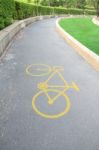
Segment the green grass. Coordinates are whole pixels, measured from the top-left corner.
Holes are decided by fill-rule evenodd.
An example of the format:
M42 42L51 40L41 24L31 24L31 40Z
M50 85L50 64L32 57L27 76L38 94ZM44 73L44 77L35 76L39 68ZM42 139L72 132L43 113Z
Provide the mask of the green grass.
M19 2L23 2L28 3L28 0L18 0ZM33 5L34 1L35 0L31 0L30 4L31 2Z
M88 48L94 52L98 55L99 55L99 26L95 25L92 21L92 18L70 18L68 19L62 19L59 23L62 28L76 39Z
M27 2L28 4L28 0L18 0L21 2ZM30 1L33 2L33 0Z

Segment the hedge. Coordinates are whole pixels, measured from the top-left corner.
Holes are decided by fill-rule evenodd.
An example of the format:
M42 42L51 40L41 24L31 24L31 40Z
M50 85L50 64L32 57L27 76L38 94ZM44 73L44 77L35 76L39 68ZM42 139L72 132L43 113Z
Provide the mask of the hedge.
M31 4L29 4L21 2L15 1L15 6L17 17L17 19L22 19L34 16L41 15L53 15L54 13L54 8L52 7L43 6L39 6Z
M82 9L70 8L67 9L69 14L80 15L84 14L84 10Z
M84 7L84 9L91 10L95 10L95 8L87 5L87 6Z
M74 14L74 15L78 14L79 15L84 14L84 11L82 9L68 8L61 8L55 7L54 10L55 15L56 14L60 14L58 15L63 14Z
M68 8L52 7L44 6L39 6L31 4L23 3L24 2L15 1L15 7L17 14L17 18L20 19L28 18L28 17L40 15L52 15L67 14L77 14L79 15L84 14L84 10L80 9Z
M96 15L96 11L95 10L91 10L85 9L84 11L85 15Z
M15 5L14 0L0 0L0 29L2 29L7 26L11 24L12 23L12 19L14 18L15 9Z
M96 15L96 11L94 10L83 9L69 8L55 7L43 6L39 6L31 4L27 4L27 3L20 2L16 0L15 2L15 6L17 17L17 19L22 19L27 18L32 16L43 15L55 15L66 14L81 15L85 14L88 15Z
M0 0L0 29L2 29L6 26L12 23L12 19L24 19L30 17L41 15L54 15L67 14L80 15L84 14L89 15L95 15L96 13L96 11L94 10L82 9L70 8L54 7L45 6L37 5L39 6L23 2L19 2L18 0L15 0L15 3L14 0Z

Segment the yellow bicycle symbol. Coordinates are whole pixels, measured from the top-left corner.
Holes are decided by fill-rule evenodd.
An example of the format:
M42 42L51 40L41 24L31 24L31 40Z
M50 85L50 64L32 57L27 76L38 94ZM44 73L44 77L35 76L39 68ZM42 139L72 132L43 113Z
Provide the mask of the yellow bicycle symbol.
M79 90L78 86L73 82L70 86L64 78L62 74L61 75L61 71L64 71L64 68L60 66L56 67L51 67L44 64L31 64L33 65L29 65L26 69L26 73L29 75L34 76L44 76L50 74L47 80L43 82L38 84L38 89L40 89L40 90L37 94L33 96L32 102L32 106L35 112L39 115L45 118L53 119L61 117L68 113L70 109L71 105L70 99L69 98L67 94L66 93L67 90L71 88L77 90L75 91L79 91ZM46 97L48 105L53 106L54 102L60 98L58 97L63 97L63 98L65 101L66 106L65 107L63 111L55 114L51 114L47 113L41 111L39 107L37 107L37 103L35 102L37 102L39 97L43 96ZM49 81L57 74L61 80L64 84L62 85L51 85L50 86ZM51 97L50 93L55 93L55 96Z

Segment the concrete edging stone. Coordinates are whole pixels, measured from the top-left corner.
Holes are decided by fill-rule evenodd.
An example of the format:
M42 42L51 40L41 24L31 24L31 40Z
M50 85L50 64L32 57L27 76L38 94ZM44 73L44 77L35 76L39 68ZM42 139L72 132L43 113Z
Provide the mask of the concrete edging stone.
M95 17L92 19L92 20L94 24L97 24L95 25L99 26L99 18Z
M59 18L58 20L57 18L56 24L56 28L60 35L65 39L67 43L71 45L76 51L77 52L89 63L98 71L99 71L99 56L97 55L93 52L78 41L65 31L59 24L59 21L63 18Z

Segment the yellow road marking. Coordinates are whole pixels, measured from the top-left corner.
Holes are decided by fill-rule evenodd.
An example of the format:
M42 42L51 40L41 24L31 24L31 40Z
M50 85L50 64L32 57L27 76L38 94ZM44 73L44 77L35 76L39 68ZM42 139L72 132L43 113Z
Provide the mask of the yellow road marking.
M51 67L47 65L43 64L31 64L33 65L29 65L26 69L26 72L28 75L40 77L43 76L50 74L50 75L47 80L43 82L38 84L38 88L41 90L35 95L34 96L32 100L32 106L35 112L39 115L45 118L54 119L61 117L68 113L70 109L71 104L69 99L67 95L65 93L67 90L71 88L77 91L79 91L79 88L73 81L71 85L69 85L60 72L61 71L63 71L63 67L59 66L61 67L56 66L58 67ZM66 100L66 105L65 109L61 112L57 114L53 115L52 115L45 113L41 112L37 107L36 104L37 98L41 96L43 94L44 94L48 100L48 104L50 105L54 105L52 104L60 97L64 97L65 102ZM56 74L60 77L61 81L65 84L61 85L49 85L49 83L48 83ZM49 93L50 92L58 93L57 95L52 98L51 97ZM63 90L56 90L59 88L63 88ZM35 69L33 70L34 72L31 72L30 68L31 69ZM36 72L36 74L35 71L39 71L41 72Z
M38 76L38 77L47 75L51 72L51 68L47 65L43 64L33 64L29 65L26 69L26 73L31 76ZM34 71L39 70L37 71L41 71L41 73L36 74L35 72L34 74L29 70L33 68L32 67L34 67ZM37 67L44 67L43 70ZM36 67L38 68L35 68ZM43 71L45 72L42 72Z
M36 103L37 98L41 96L42 94L46 94L42 91L41 91L39 92L33 97L32 102L32 106L35 112L39 115L45 118L52 119L56 119L63 116L68 113L68 112L70 109L71 104L69 99L67 95L63 93L61 96L63 96L66 102L66 106L64 110L62 110L64 111L54 115L46 114L42 112L39 112L41 111L37 108ZM57 90L49 90L46 92L58 92L58 93L61 91ZM50 105L49 102L48 104Z

